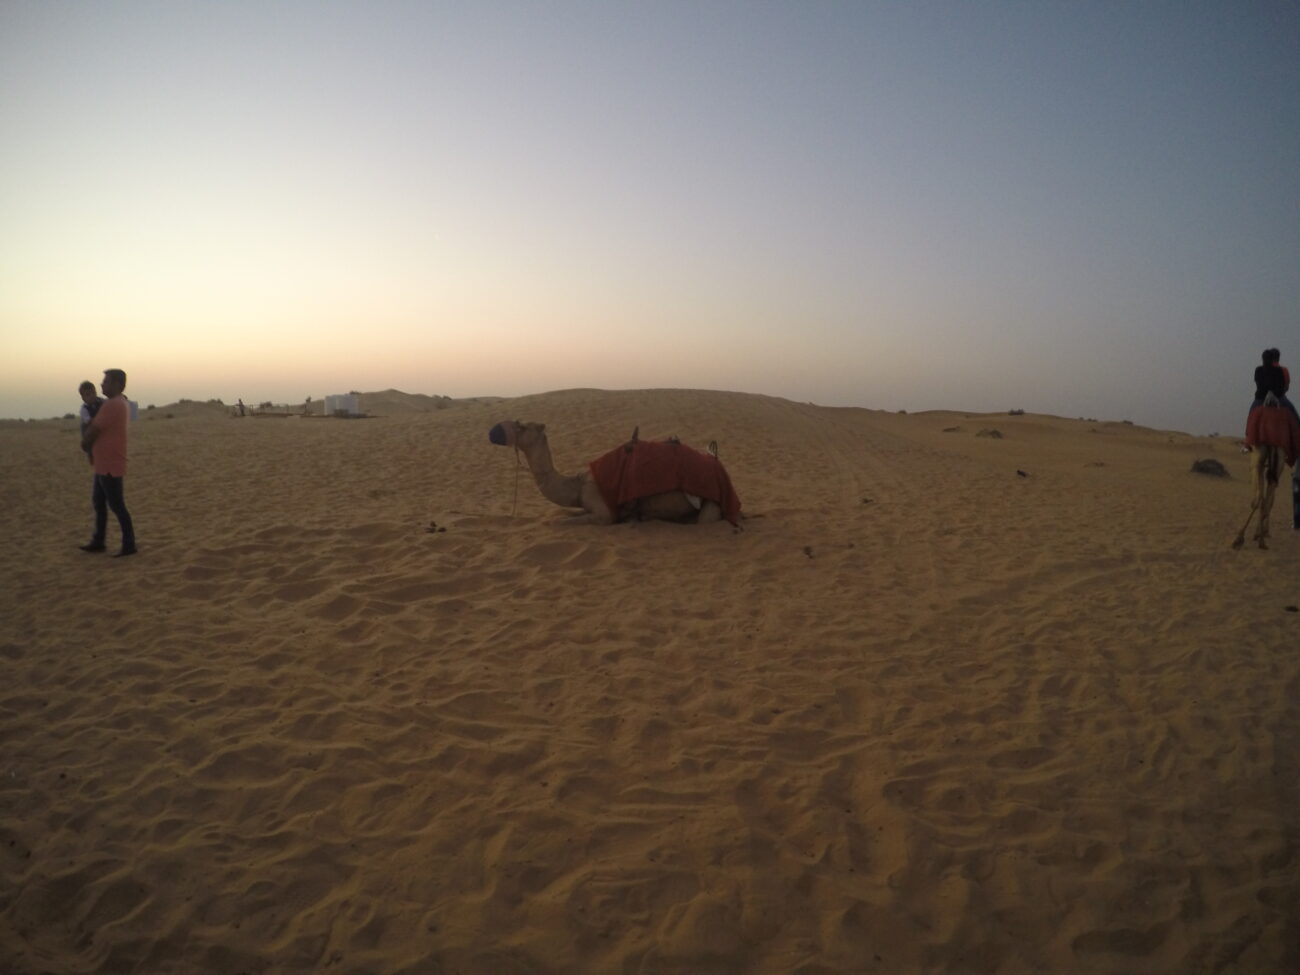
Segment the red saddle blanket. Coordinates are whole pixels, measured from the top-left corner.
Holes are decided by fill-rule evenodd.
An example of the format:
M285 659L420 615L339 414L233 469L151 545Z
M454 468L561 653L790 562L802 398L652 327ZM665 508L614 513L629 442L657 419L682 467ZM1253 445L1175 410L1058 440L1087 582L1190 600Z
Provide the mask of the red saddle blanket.
M1260 406L1252 407L1248 417L1246 440L1252 447L1263 445L1280 447L1284 450L1287 464L1294 465L1300 453L1300 423L1288 408L1281 406Z
M589 463L590 472L606 504L617 518L625 507L644 497L675 491L681 491L718 503L725 519L734 525L738 524L741 503L721 462L713 456L679 443L654 441L636 441L616 448Z

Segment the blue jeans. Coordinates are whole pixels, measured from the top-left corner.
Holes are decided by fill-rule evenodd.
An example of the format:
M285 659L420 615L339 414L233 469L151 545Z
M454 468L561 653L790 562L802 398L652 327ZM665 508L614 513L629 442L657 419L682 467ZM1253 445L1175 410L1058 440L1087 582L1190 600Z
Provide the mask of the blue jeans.
M104 544L107 525L107 510L111 509L117 518L122 533L122 548L126 550L135 549L135 539L132 520L124 502L124 477L95 474L92 501L95 513L95 532L92 542L99 545Z

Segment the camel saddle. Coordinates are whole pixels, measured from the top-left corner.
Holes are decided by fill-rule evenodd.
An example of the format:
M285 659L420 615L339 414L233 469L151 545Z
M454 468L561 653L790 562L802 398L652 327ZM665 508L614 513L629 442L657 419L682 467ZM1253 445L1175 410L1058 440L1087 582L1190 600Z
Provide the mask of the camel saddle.
M633 440L612 450L592 461L589 466L591 476L611 512L619 513L633 509L639 499L653 495L678 491L717 503L725 520L738 526L741 503L721 462L715 457L678 442Z
M1290 410L1280 405L1260 405L1252 408L1249 414L1245 441L1252 447L1273 446L1283 449L1287 465L1294 465L1300 453L1300 422Z

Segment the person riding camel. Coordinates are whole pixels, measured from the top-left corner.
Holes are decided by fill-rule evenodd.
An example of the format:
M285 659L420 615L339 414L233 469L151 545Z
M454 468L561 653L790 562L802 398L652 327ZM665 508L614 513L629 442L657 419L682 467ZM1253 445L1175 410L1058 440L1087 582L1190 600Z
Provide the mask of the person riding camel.
M1254 378L1256 388L1252 409L1263 405L1268 394L1272 393L1281 405L1285 406L1300 421L1300 415L1286 395L1289 388L1290 378L1288 369L1280 365L1280 352L1275 347L1262 351L1262 364L1255 369Z

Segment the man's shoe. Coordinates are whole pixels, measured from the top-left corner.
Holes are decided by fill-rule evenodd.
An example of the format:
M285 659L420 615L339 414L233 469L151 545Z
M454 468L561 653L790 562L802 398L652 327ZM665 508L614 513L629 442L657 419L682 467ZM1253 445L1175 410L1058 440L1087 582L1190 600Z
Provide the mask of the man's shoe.
M87 552L102 552L106 550L106 546L101 542L96 542L92 541L92 542L79 546L80 550Z
M133 547L128 548L124 547L118 552L113 555L114 558L124 557L133 555L137 553L137 549Z

